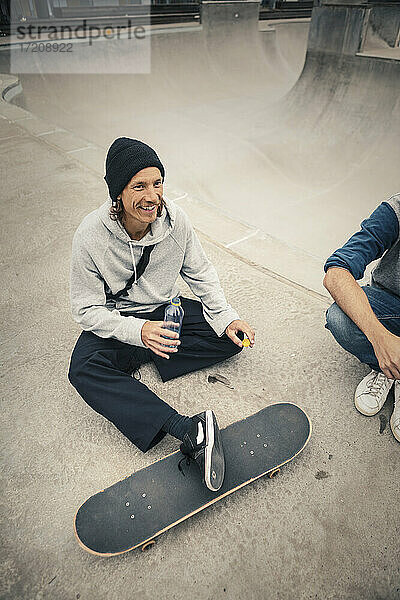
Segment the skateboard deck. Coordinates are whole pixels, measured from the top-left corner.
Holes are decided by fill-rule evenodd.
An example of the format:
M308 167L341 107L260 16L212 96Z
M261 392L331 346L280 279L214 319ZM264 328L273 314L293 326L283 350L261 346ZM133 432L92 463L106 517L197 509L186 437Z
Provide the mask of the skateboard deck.
M179 450L132 474L86 500L77 511L74 521L75 534L81 546L88 552L101 556L111 556L121 554L140 547L144 550L155 543L154 538L240 488L265 475L274 476L279 472L279 468L290 461L304 449L311 435L311 423L306 414L293 403L278 403L270 405L258 412L221 430L226 464L224 484L218 492L212 492L205 487L197 464L192 460L188 465L185 460L181 466L183 473L177 467L183 456Z

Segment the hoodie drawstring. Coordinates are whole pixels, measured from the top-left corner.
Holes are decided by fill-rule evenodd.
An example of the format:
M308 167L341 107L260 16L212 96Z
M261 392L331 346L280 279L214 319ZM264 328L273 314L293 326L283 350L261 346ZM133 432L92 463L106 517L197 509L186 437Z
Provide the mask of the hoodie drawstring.
M132 246L132 242L130 241L128 242L131 254L132 261L135 275L135 278L134 283L138 282L137 281L137 274L135 260L133 251Z
M135 278L134 283L137 283L137 273L135 260L133 251L132 244L133 243L130 239L128 242L131 254L132 262L134 270ZM143 253L144 248L142 245L141 256Z

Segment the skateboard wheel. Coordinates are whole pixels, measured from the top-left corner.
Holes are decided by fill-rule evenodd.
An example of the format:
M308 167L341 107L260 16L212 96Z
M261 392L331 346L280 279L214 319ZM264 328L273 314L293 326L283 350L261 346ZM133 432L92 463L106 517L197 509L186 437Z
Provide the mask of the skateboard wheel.
M280 468L279 468L272 470L268 475L269 478L273 478L277 476L280 472Z
M147 550L151 547L155 545L155 540L151 540L142 545L141 549L142 551L143 552Z

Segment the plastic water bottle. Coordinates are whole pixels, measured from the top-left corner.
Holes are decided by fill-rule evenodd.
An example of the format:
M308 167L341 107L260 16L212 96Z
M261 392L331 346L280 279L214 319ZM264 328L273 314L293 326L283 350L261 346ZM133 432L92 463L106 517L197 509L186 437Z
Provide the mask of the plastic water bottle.
M163 328L164 328L177 333L180 335L181 328L184 314L184 311L181 305L180 297L174 297L170 302L169 306L167 306L165 310L164 317Z

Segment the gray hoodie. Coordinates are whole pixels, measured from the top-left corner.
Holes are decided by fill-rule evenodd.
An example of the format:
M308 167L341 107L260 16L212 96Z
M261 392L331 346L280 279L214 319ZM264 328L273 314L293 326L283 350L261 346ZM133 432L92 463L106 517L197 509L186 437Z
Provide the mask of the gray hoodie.
M164 196L166 204L161 215L151 225L150 231L139 241L132 239L118 221L113 221L109 215L111 199L84 218L74 235L72 249L70 290L73 319L86 331L91 331L100 337L117 339L128 344L144 347L141 337L142 326L148 320L132 316L121 316L121 313L143 313L151 311L168 302L179 293L177 280L179 273L202 303L204 317L218 336L222 336L227 326L239 317L237 313L227 302L216 271L208 259L188 218L182 209ZM112 295L123 289L136 268L144 247L155 243L148 265L140 278L134 283L126 296L113 300Z

